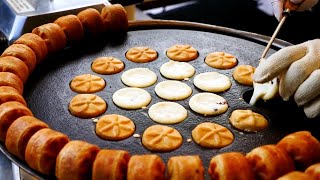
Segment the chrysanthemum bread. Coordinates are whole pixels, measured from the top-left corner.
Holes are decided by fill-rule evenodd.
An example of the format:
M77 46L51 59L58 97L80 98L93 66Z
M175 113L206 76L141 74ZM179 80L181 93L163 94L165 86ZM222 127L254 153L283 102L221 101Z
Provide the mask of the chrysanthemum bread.
M108 75L115 74L121 72L124 68L124 63L120 60L116 58L112 57L100 57L96 59L95 59L92 64L91 67L93 71L99 74L103 74Z
M140 63L145 63L150 62L155 60L158 56L157 52L155 50L148 47L132 47L134 48L130 48L125 54L127 59L133 62Z
M57 179L62 180L86 180L92 178L92 170L93 164L97 154L101 150L98 146L82 141L75 140L77 141L71 141L66 144L61 150L58 155L56 160L56 164L55 175Z
M287 152L289 155L295 162L298 166L299 167L305 168L315 163L320 162L320 142L308 131L298 131L287 135L280 140L277 144L277 146Z
M239 152L229 152L225 153L222 153L215 156L210 160L210 164L208 170L211 179L214 180L234 179L241 180L253 180L255 179L255 175L253 170L252 170L251 166L243 154Z
M39 36L33 33L28 33L24 34L13 43L16 44L22 44L27 46L32 49L36 56L37 62L37 63L41 63L46 57L48 53L48 49L45 40L43 39Z
M120 4L113 4L111 5L105 6L101 11L101 16L103 20L105 28L105 29L107 32L118 33L123 33L128 31L128 22L127 13L123 6Z
M97 10L93 8L88 8L78 13L77 16L82 24L83 28L84 31L86 36L97 38L97 37L101 36L104 31L105 31L104 26L103 20L98 10Z
M127 174L127 170L128 164L130 158L130 154L127 151L121 150L104 149L99 151L94 161L93 166L92 179L95 180L117 179L121 180L125 178Z
M204 168L202 164L202 162L199 156L197 155L190 155L188 156L173 156L169 158L167 165L168 170L167 171L167 178L171 180L190 179L199 180L203 180L204 178Z
M98 121L96 125L96 131L97 135L103 139L108 140L122 140L127 138L131 136L135 131L135 125L132 120L124 116L116 114L109 114L101 117Z
M61 149L69 142L69 138L66 135L54 130L47 128L43 128L35 133L29 140L26 147L25 154L25 159L27 163L31 168L36 170L44 174L49 175L54 175L56 164L56 159Z
M22 61L27 65L30 74L34 69L36 67L37 59L36 55L32 49L26 45L22 44L13 44L6 48L5 50L2 54L1 57L12 56L17 58Z
M54 21L54 23L59 25L63 30L65 34L67 42L67 44L72 45L81 41L84 37L84 32L82 24L78 17L75 15L68 15L60 17Z
M229 145L233 142L234 138L234 137L230 130L225 127L215 123L205 122L204 123L198 124L192 131L192 137L196 143L203 147L208 148L221 148Z
M172 60L181 61L183 62L195 60L198 56L198 52L195 48L188 44L179 44L172 46L167 50L166 55Z
M83 75L79 75L73 78L70 84L70 88L74 91L80 93L94 93L102 90L106 85L106 83L103 78L100 77L92 74L81 74Z
M0 57L0 72L10 72L18 76L23 82L24 83L26 82L29 76L29 71L27 66L24 62L17 58L12 56L8 56L4 57Z
M11 101L15 101L19 102L24 105L27 106L27 104L24 98L20 93L19 91L14 88L10 86L0 86L0 104Z
M54 23L48 23L37 27L32 30L32 33L37 35L41 37L44 41L46 44L49 53L54 53L65 48L66 44L66 37L64 32L62 28L58 25Z
M128 165L127 176L127 180L136 180L140 179L157 180L164 180L165 178L164 174L165 172L165 165L163 161L158 155L153 154L147 155L133 155L130 159Z
M235 56L229 53L223 52L213 52L209 54L208 55L205 59L205 62L208 66L219 69L229 69L235 67L237 64L237 60Z
M241 65L237 67L236 67L232 75L235 80L239 83L245 85L252 86L253 84L253 82L252 77L255 71L255 68L250 65Z
M28 142L31 137L34 134L41 129L50 127L47 124L32 116L22 116L14 121L9 127L6 135L5 144L8 151L23 160L25 159L25 151Z
M24 116L33 116L31 110L24 105L19 102L13 101L8 101L10 102L6 102L0 105L0 141L4 142L6 137L7 131L10 125L18 118Z
M268 120L262 115L251 110L247 110L237 109L239 110L234 110L229 118L229 122L236 128L243 131L251 132L255 132L263 130L268 126Z
M142 144L148 149L152 151L165 152L172 151L180 147L182 143L182 137L180 133L175 129L171 127L162 125L155 125L148 127L144 132L142 138Z
M22 80L16 75L10 72L0 72L0 86L9 86L15 88L21 95L23 94L24 86Z
M102 114L106 111L107 107L107 105L105 101L100 97L94 94L78 94L72 98L69 104L69 110L71 114L77 117L84 118L89 118L96 117Z
M250 151L250 152L246 154L246 157L248 161L251 165L256 176L260 179L275 179L280 177L294 170L294 162L286 152L275 145L264 145L255 148ZM276 156L274 155L277 154Z

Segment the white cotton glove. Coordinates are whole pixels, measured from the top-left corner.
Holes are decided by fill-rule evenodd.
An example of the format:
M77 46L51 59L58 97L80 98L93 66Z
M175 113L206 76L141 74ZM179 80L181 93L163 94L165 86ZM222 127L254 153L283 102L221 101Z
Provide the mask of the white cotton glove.
M296 45L286 47L273 54L268 58L260 63L255 72L253 78L254 82L263 83L268 81L278 76L280 81L279 86L279 93L282 98L287 101L290 97L294 95L294 98L298 106L304 106L304 110L308 118L312 118L320 114L320 44L320 39L315 39Z
M311 9L314 6L318 3L318 0L289 0L294 4L300 4L298 8L295 11L301 12L307 10ZM281 19L284 7L284 5L287 0L270 0L272 5L274 15L278 20L279 21Z

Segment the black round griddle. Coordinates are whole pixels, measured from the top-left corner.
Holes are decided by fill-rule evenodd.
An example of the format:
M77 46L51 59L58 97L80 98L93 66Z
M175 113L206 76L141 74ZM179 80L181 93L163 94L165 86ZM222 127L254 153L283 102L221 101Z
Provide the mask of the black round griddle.
M129 32L124 36L107 37L97 40L84 43L76 47L67 48L63 51L46 59L45 63L39 65L29 79L25 88L24 96L28 103L29 107L33 112L34 116L48 123L50 127L67 135L73 140L83 140L104 148L128 150L132 155L154 153L160 155L166 164L169 157L179 155L200 155L205 169L205 177L208 178L208 166L212 156L225 152L235 151L246 153L259 146L267 144L275 144L287 134L301 130L308 130L320 140L320 119L306 119L302 109L297 107L293 101L285 102L278 98L265 102L260 100L255 107L248 104L253 91L252 87L238 84L232 77L233 68L226 70L220 70L209 67L204 62L204 58L210 53L216 51L222 51L230 53L236 56L238 60L238 65L249 64L256 67L259 59L268 41L269 37L261 35L217 26L188 22L152 20L153 21L131 22ZM136 134L142 135L147 127L157 124L148 117L148 108L153 104L164 101L155 94L154 89L156 84L167 79L162 76L159 71L161 65L169 60L165 51L174 44L189 44L198 50L199 56L196 60L188 62L196 68L196 75L203 72L215 71L227 75L232 83L231 88L225 92L216 94L223 96L230 106L226 113L216 116L203 116L192 111L187 104L190 98L180 101L175 101L188 109L188 116L186 120L180 123L169 126L178 130L183 137L183 145L175 151L163 153L150 151L143 147L140 138L131 137L121 141L107 141L99 138L95 133L95 124L92 119L83 119L72 116L68 110L69 101L77 94L69 88L69 82L77 75L88 73L97 75L105 79L107 85L102 91L95 93L107 102L108 108L104 115L114 113L126 116L133 120L136 126ZM121 82L120 77L124 71L137 67L147 67L157 74L158 78L157 83L145 89L152 95L152 101L146 109L132 110L121 109L112 102L112 96L115 91L126 86ZM194 142L187 142L187 139L192 139L191 132L201 122L215 122L228 128L235 136L234 142L229 146L219 149L208 149L200 147ZM242 132L232 127L228 120L231 112L236 109L249 109L262 114L269 120L269 127L261 132L253 133ZM114 75L103 75L97 74L91 70L91 63L97 58L103 56L113 56L125 62L125 70L119 73ZM125 54L128 49L135 46L148 46L158 52L158 57L155 61L148 63L134 63L125 59ZM26 163L11 155L5 148L2 142L0 148L11 160L23 169L40 179L54 179L54 177L47 177L29 168ZM276 39L267 56L286 46L291 44L282 40ZM202 92L193 85L193 77L183 82L189 85L193 90L192 95Z

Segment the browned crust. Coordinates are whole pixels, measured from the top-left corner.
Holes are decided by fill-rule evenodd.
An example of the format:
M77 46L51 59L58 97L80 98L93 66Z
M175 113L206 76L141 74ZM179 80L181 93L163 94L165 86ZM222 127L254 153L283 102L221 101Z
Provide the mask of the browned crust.
M27 66L24 62L17 58L13 56L8 56L4 57L0 57L0 72L10 72L18 76L23 82L24 83L26 82L29 76L29 71Z
M24 34L13 43L16 44L23 44L27 46L32 49L35 54L37 59L37 63L39 63L43 61L47 55L48 54L48 50L47 46L45 42L42 38L35 34L31 33L28 33Z
M97 180L103 180L110 179L119 180L126 179L127 168L130 157L130 155L127 151L119 150L111 150L103 149L105 150L100 150L95 159L93 166L92 179Z
M36 133L39 130L43 128L48 128L49 126L45 123L34 117L30 116L22 116L13 122L8 129L6 137L5 142L6 147L9 152L15 155L21 159L24 160L25 154L25 150L27 146L27 144L32 135Z
M10 86L0 86L0 104L11 101L16 101L21 103L26 106L27 106L27 104L24 98L20 93L19 91L14 88Z
M26 45L22 44L12 44L3 52L1 56L3 57L8 56L13 56L19 59L24 62L27 66L30 73L33 71L36 66L37 60L36 56L34 52L31 48Z
M185 155L187 156L174 156L169 158L167 165L168 168L167 179L174 180L186 179L203 180L204 178L204 168L202 164L202 162L199 156L198 155L190 156Z
M66 36L67 41L69 44L73 44L79 42L83 39L84 35L84 32L82 24L78 17L75 15L65 15L67 16L63 16L55 20L54 23L59 25L63 30Z
M297 164L297 165L302 166L305 168L317 162L320 162L320 142L314 137L313 137L309 131L299 131L287 135L283 138L277 143L277 146L287 152L290 156Z
M246 157L253 170L258 178L263 179L275 179L290 172L294 170L294 165L293 161L287 153L275 145L265 145L256 148L250 151L250 152L246 154Z
M55 174L58 179L61 180L84 180L91 179L92 175L92 169L93 163L98 152L99 152L100 148L96 146L83 141L70 141L69 143L65 145L58 155L56 163L56 170Z
M135 155L130 158L128 166L127 175L127 180L147 179L150 180L164 180L165 176L164 177L165 169L165 165L161 158L158 155L152 154L148 155Z
M54 53L65 48L66 44L66 37L64 32L62 28L58 25L54 23L49 23L37 27L32 30L32 34L33 33L41 37L45 42L49 53Z
M9 86L15 88L21 95L23 94L24 86L22 80L16 75L10 72L0 72L0 86Z
M5 140L7 131L10 125L18 118L22 116L33 116L31 110L24 105L19 102L11 101L9 102L7 102L0 105L0 141L4 142Z
M227 180L237 179L238 180L253 180L255 179L255 175L249 163L243 154L239 152L227 152L229 153L225 153L214 156L211 160L210 163L208 170L211 179L218 180L222 179Z
M99 11L93 8L88 8L78 13L77 17L78 17L81 22L85 33L90 36L95 37L99 37L105 30L102 18L100 15Z
M110 31L114 33L120 33L127 32L128 30L128 21L127 14L123 6L119 4L114 4L112 5L106 6L102 9L101 14L106 30L106 31Z
M25 152L25 159L27 163L31 168L36 170L44 174L49 175L53 175L55 170L56 162L56 158L61 149L69 142L69 138L65 135L57 131L47 128L43 128L35 133L30 139L27 144L27 146Z

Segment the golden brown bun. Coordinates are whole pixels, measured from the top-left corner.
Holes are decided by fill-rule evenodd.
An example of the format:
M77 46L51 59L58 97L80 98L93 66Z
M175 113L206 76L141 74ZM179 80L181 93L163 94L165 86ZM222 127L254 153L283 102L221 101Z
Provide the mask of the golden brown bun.
M282 176L276 180L312 180L312 177L309 175L305 173L297 171L292 171L294 172L287 173L286 175Z
M38 130L49 127L47 124L41 121L34 117L30 116L22 116L13 122L8 129L6 136L5 143L7 150L11 153L17 156L21 159L24 160L25 154L25 150L28 142L32 135L36 133Z
M293 161L287 153L275 145L263 145L252 150L248 153L247 153L246 157L249 163L253 169L255 173L258 178L266 180L270 180L275 179L284 175L294 170L294 165Z
M10 72L0 72L0 86L9 86L15 88L21 95L23 94L23 90L24 88L22 80L16 75Z
M278 147L281 148L286 151L297 164L297 165L301 166L305 168L317 162L320 162L320 142L314 137L313 137L309 131L299 131L290 134L281 139L277 144Z
M46 44L44 40L42 38L35 34L31 33L27 33L25 34L24 34L13 43L16 44L23 44L27 46L32 49L36 56L37 62L38 63L42 62L46 57L48 53L48 49Z
M97 10L93 8L88 8L78 13L77 17L79 18L82 24L84 30L88 35L93 37L97 37L103 33L104 31L104 27L102 18Z
M41 37L45 42L49 53L53 53L58 51L64 49L66 45L66 37L64 32L62 28L58 25L54 23L49 23L37 27L32 30L32 34L33 33Z
M17 58L12 56L8 56L4 57L0 57L0 72L10 72L18 76L23 82L24 83L26 82L29 76L29 71L27 66L24 62Z
M7 131L10 125L18 118L22 116L33 116L32 113L29 108L19 102L11 101L10 102L6 102L0 105L0 141L4 142L5 140Z
M204 168L202 164L202 162L199 156L174 156L169 158L167 166L168 168L168 178L166 179L175 180L185 179L194 180L203 180L204 178Z
M69 142L69 138L65 135L57 131L47 128L43 128L35 133L30 139L27 144L27 146L25 152L25 159L27 163L31 168L36 170L44 174L49 175L53 175L55 170L56 160L58 154L63 147Z
M92 171L93 163L98 152L99 152L100 148L96 146L83 141L70 141L60 152L57 158L56 167L56 172L55 174L58 180L84 180L91 179L92 175Z
M27 106L27 104L24 98L20 93L19 91L14 88L10 86L0 86L0 104L11 101L16 101L21 103L26 106Z
M135 155L130 158L128 166L127 175L127 180L139 180L143 179L152 180L164 180L165 166L164 162L162 160L159 156L154 154L149 154L151 155Z
M115 4L111 5L108 5L103 8L101 12L101 16L103 20L106 31L109 31L114 33L118 33L127 32L128 30L128 21L127 14L124 8L121 4Z
M36 56L34 52L31 48L26 45L22 44L13 44L7 48L2 54L1 56L3 57L8 56L13 56L19 59L24 62L27 66L30 73L33 71L36 66L37 60Z
M125 179L126 176L128 163L130 158L130 154L126 151L120 150L100 150L96 157L96 158L93 165L92 180L121 180Z
M315 180L320 180L320 163L319 163L312 165L308 167L305 171L305 173L311 175L314 179Z
M63 30L66 36L67 41L69 44L73 44L79 42L83 39L84 35L84 32L82 24L79 19L76 15L65 15L67 16L63 16L55 20L54 23L59 25Z
M212 180L231 180L235 179L240 180L251 180L255 179L255 175L252 169L252 168L243 154L239 152L229 152L227 153L223 153L215 156L211 159L208 171L210 176Z

